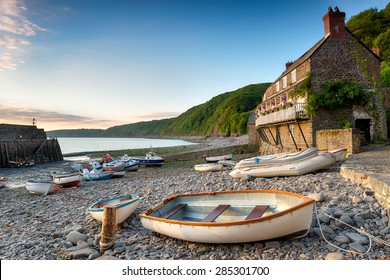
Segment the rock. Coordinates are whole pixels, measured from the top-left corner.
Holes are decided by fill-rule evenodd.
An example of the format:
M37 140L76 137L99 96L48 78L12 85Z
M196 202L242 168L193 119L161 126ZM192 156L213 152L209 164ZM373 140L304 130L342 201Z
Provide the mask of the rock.
M89 248L85 248L83 249L82 249L74 251L68 253L68 257L69 256L74 259L88 258L95 250L96 249Z
M344 260L344 258L343 254L339 253L329 253L325 258L325 260Z
M364 219L373 219L374 217L371 212L370 210L368 211L364 211L366 212L359 213L354 216L355 218L358 217L362 217Z
M89 246L89 244L87 242L80 240L77 242L77 248L80 249L88 248Z
M364 249L364 246L357 242L352 242L354 243L350 243L349 246L352 249L360 253L365 253L367 251L365 247Z
M343 244L347 244L350 243L350 239L346 236L343 235L339 235L335 237L334 240L339 243Z
M356 233L346 233L345 235L354 243L358 243L362 245L364 245L368 244L369 241L367 237L361 235Z
M352 226L354 225L354 221L351 219L349 215L344 214L344 215L341 216L339 221L335 222L337 223L335 224L341 228L346 228L348 224L349 225Z
M102 255L96 250L92 251L92 253L88 256L88 260L92 260L96 259Z
M313 199L317 202L321 202L325 200L326 198L326 196L322 193L312 193L307 196Z
M66 240L72 242L75 246L79 240L84 241L88 240L87 239L87 236L77 231L72 231L67 235Z
M363 202L363 199L359 196L353 196L352 201L354 204L359 204Z

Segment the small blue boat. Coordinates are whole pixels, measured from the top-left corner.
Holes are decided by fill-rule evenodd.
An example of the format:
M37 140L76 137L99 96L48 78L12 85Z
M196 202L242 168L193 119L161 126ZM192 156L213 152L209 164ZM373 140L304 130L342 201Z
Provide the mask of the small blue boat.
M165 158L163 158L160 156L159 156L152 151L151 151L147 153L145 157L135 157L134 159L138 160L140 165L147 166L162 166L165 160Z

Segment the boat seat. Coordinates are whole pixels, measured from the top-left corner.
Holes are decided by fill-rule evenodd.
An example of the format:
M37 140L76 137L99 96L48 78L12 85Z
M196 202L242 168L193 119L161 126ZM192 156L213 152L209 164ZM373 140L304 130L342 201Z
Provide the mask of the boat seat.
M269 206L270 205L258 205L253 208L253 209L248 215L245 219L246 220L254 219L256 218L260 218L262 216Z
M186 206L188 205L186 204L177 204L176 206L171 209L163 215L162 214L161 218L166 219L167 219L179 211Z
M220 205L217 207L204 218L203 217L202 222L212 222L227 209L230 205Z

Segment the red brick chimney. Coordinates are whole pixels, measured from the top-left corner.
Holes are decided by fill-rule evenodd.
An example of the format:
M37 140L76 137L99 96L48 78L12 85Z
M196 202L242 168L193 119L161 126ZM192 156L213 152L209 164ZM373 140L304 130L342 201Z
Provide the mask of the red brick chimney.
M332 39L344 40L346 38L345 21L345 13L339 11L338 7L335 7L333 10L330 6L327 13L323 16L325 37L331 36L329 37Z
M285 65L286 67L286 71L293 63L293 61L289 61L288 62L287 61Z

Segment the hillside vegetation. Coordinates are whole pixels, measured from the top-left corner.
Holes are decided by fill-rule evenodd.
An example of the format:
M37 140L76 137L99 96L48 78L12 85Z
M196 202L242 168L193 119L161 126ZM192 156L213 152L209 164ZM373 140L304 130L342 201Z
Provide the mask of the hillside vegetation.
M349 21L346 23L346 27L361 41L369 48L376 48L380 50L381 68L381 83L383 87L390 87L390 2L384 9L379 11L375 8L371 8L351 17Z
M220 94L205 103L191 108L182 114L175 118L139 122L135 123L111 127L105 130L93 129L61 130L50 131L46 133L50 137L154 137L177 136L239 136L247 133L247 125L250 113L261 101L263 94L271 83L260 83L246 86L237 90Z

